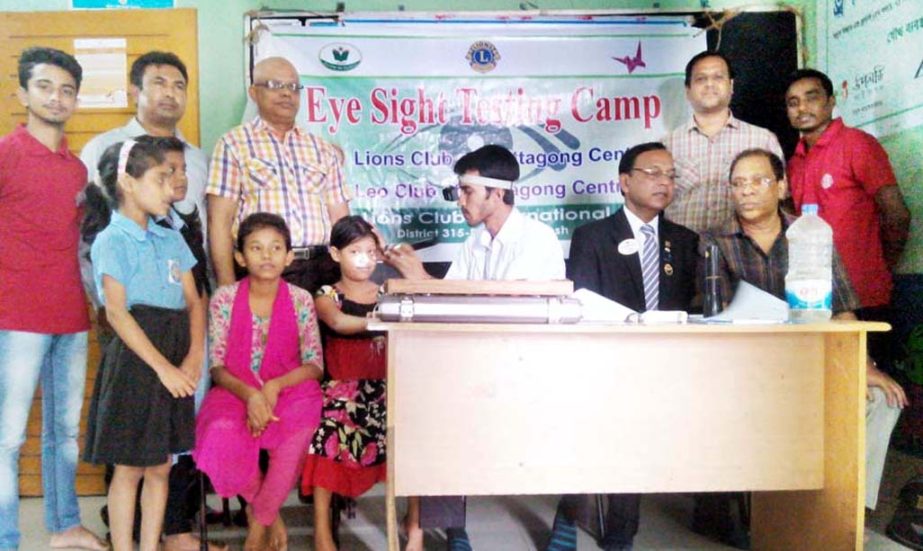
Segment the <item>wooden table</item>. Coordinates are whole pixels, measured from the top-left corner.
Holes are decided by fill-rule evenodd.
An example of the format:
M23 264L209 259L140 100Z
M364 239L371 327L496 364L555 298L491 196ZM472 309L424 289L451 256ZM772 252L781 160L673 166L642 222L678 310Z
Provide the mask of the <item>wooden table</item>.
M886 323L834 322L804 325L700 325L640 326L375 323L389 334L388 383L388 549L398 551L394 496L724 491L752 491L752 541L754 550L861 549L864 518L865 378L866 332L888 330Z

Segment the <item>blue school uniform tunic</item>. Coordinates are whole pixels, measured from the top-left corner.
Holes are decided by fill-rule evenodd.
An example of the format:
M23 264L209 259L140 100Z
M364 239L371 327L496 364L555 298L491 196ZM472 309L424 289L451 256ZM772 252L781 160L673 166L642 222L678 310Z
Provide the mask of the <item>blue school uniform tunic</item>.
M196 260L180 233L166 229L156 224L152 218L148 220L147 229L143 229L135 222L113 211L110 223L96 238L91 249L91 259L94 270L94 278L101 305L105 305L102 281L103 275L108 275L121 283L125 287L128 309L137 304L173 309L184 309L186 305L183 293L182 274L196 265Z

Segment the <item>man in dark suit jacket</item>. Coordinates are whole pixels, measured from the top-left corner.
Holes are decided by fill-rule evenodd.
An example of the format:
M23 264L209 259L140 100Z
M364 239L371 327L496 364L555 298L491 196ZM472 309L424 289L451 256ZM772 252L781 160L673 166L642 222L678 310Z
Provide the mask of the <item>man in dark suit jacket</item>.
M660 143L652 142L634 146L622 156L619 166L620 188L625 202L623 208L607 218L577 228L572 237L567 274L577 289L585 288L639 312L651 309L668 310L688 310L696 293L696 270L698 259L698 235L693 231L664 219L661 212L673 201L675 171L671 153ZM608 496L605 537L598 543L604 550L630 550L639 524L640 494L613 494ZM559 506L548 551L576 550L576 533L574 520L577 502L576 496L565 496ZM654 239L659 258L647 271L656 273L657 283L645 282L642 269L644 245L647 239Z
M659 310L687 310L696 292L696 275L698 235L687 228L671 222L661 216L663 209L672 201L674 172L671 154L660 143L652 142L633 147L624 154L619 165L620 186L625 200L623 208L606 218L578 227L572 237L567 277L574 281L575 288L585 288L639 312L645 312L646 308L640 258L642 235L635 235L632 224L638 221L654 225L659 242L660 262L659 289Z

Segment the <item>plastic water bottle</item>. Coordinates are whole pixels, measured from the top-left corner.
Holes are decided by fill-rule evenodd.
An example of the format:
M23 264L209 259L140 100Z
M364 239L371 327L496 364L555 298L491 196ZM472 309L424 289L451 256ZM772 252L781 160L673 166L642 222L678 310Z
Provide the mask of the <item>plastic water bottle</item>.
M802 216L789 227L786 233L788 244L788 272L785 278L786 297L790 308L789 320L795 322L813 322L830 320L832 313L832 268L833 234L831 227L818 216L818 205L805 203L802 207Z

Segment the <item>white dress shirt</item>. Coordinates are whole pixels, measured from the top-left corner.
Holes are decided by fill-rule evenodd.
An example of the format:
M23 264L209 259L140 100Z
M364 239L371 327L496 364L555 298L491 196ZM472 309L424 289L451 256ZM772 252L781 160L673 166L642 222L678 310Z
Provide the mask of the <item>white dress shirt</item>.
M492 280L559 280L565 278L565 267L562 247L553 229L547 225L524 215L514 207L498 233L493 239L483 224L474 228L446 274L446 279Z

